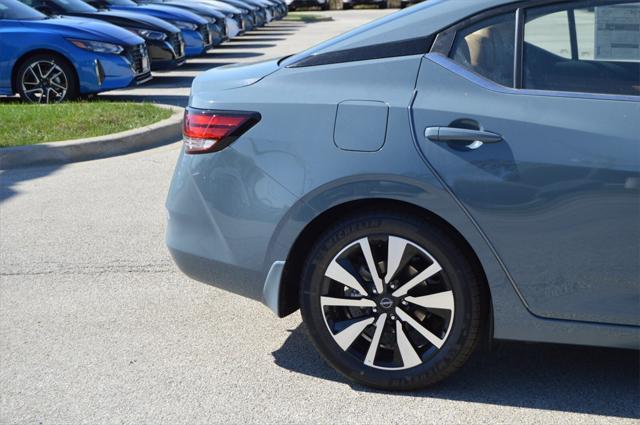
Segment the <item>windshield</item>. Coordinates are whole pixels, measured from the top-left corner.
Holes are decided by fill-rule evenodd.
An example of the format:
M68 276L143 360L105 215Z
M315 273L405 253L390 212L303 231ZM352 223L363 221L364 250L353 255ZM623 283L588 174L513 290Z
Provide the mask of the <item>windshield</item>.
M43 14L15 0L0 0L0 19L30 20L40 20L48 18Z
M109 5L118 6L137 6L137 4L131 0L107 0L107 1Z
M93 7L81 0L49 0L54 4L60 7L64 12L71 13L88 13L97 12L97 9Z

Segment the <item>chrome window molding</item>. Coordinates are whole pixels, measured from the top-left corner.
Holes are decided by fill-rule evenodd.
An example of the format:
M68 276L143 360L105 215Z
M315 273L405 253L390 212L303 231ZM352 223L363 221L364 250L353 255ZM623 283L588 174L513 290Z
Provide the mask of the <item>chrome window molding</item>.
M504 94L557 97L564 97L597 100L606 100L625 101L640 102L640 96L607 94L579 92L570 92L507 87L496 83L468 69L446 56L439 53L431 53L424 56L426 58L463 78L487 90Z

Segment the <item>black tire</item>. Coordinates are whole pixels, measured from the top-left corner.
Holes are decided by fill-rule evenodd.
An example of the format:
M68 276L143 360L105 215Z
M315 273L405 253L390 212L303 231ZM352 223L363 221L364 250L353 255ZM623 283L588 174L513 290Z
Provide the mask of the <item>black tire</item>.
M322 11L326 11L330 9L330 5L327 1L327 3L325 3L321 5L321 9Z
M66 90L60 98L56 97L55 102L59 102L76 99L79 95L78 82L74 68L66 59L59 55L51 53L33 54L21 63L16 72L14 82L16 90L23 101L30 102L34 102L32 94L28 93L27 87L23 82L33 77L29 70L32 65L40 63L48 63L53 64L61 70L63 74L58 81L64 80L66 84Z
M379 2L378 7L380 9L387 9L388 7L388 3L385 1L384 1L380 3Z
M349 10L353 9L353 5L349 3L343 3L343 10Z
M485 283L468 260L468 253L445 232L428 221L393 212L381 212L353 216L342 220L328 229L314 245L304 267L300 300L302 318L307 327L313 344L327 362L346 377L360 384L384 390L414 390L432 385L448 377L462 366L473 352L487 323L488 313L488 292ZM393 326L399 326L403 333L412 337L413 353L418 354L415 366L407 365L404 354L400 356L404 370L386 370L366 364L349 350L356 346L365 344L376 338L369 335L376 333L365 328L346 350L341 348L325 319L325 309L342 308L348 307L321 307L320 300L322 296L333 295L326 292L327 285L336 285L336 281L325 276L325 272L336 256L355 241L365 238L370 242L377 263L382 250L374 251L376 238L384 238L393 235L399 240L406 240L424 249L442 268L441 275L437 279L449 288L455 308L451 313L449 327L439 350L435 345L420 354L416 342L414 328L409 327L409 323L398 314L398 322ZM389 325L391 334L396 336L393 357L397 358L400 351L400 334L384 319L382 329ZM414 320L420 307L409 310L416 305L394 299L394 305L408 311ZM377 338L382 345L377 344L373 358L374 364L380 357L379 349L384 349L384 339ZM363 285L374 285L361 274L356 272ZM429 284L422 282L423 288L429 288L434 284L429 276ZM349 316L353 324L359 317ZM405 298L417 299L408 292ZM429 319L422 318L425 329ZM402 253L407 256L407 248L407 244ZM385 317L394 318L393 313ZM378 329L370 324L371 329Z

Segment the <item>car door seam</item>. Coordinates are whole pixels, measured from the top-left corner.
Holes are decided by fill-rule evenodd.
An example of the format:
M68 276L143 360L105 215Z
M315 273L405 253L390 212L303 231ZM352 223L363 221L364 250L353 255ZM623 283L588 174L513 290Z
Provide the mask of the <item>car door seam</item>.
M414 146L423 161L435 177L440 183L444 189L451 197L476 229L489 248L511 284L517 295L527 310L533 315L540 318L549 319L535 313L528 304L519 290L513 278L506 265L501 259L499 254L479 224L460 200L455 195L449 186L435 169L426 157L419 145L416 130L415 122L413 118L413 111L414 103L417 97L418 91L416 86L408 107L409 123Z

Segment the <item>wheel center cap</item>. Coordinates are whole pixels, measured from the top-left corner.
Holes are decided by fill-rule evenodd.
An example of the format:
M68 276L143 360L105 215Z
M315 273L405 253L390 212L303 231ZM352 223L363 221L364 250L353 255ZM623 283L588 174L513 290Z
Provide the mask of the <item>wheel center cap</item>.
M394 302L391 298L387 297L384 297L379 300L379 304L382 308L387 310L393 307L394 306Z

